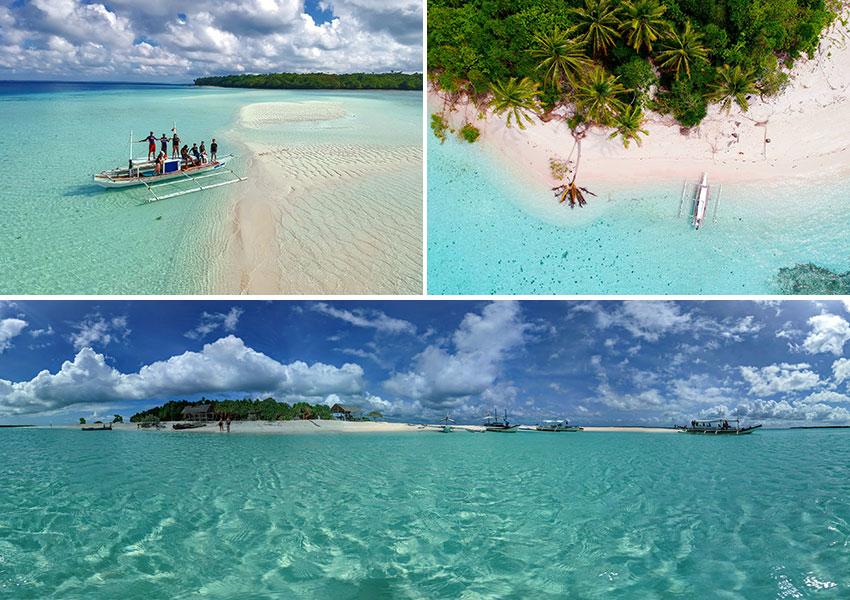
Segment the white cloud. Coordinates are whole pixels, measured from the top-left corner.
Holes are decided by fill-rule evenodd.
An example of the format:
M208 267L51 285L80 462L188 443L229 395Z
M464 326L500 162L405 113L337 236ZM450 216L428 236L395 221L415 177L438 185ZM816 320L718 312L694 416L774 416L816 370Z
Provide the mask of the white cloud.
M244 312L242 308L235 306L226 313L211 313L203 312L201 316L201 321L194 329L185 333L185 337L196 340L201 339L207 335L220 328L228 332L232 332L236 329L239 319Z
M832 367L835 383L839 384L850 378L850 359L844 358L840 358L834 362L833 361Z
M138 373L123 374L106 363L104 356L89 348L80 349L73 361L66 361L55 374L45 370L29 381L13 382L0 380L0 414L39 412L83 402L98 403L138 399L160 399L169 397L226 392L258 392L275 394L280 399L294 398L318 401L330 394L348 395L361 394L363 390L363 370L359 365L348 363L338 367L321 363L307 364L300 361L283 364L246 346L242 340L231 335L204 346L201 352L188 352L142 367Z
M808 320L811 330L801 346L808 354L826 353L841 354L845 343L850 337L850 324L842 317L828 313L823 313L812 317Z
M391 317L380 311L375 310L359 309L352 311L338 309L325 303L321 302L310 307L315 311L344 321L357 327L372 328L384 333L403 334L401 333L416 334L416 327L408 321Z
M454 354L436 345L430 345L414 358L414 368L405 373L397 373L384 383L386 390L401 397L420 401L425 407L442 408L457 406L470 396L482 394L494 385L499 374L501 363L512 350L522 345L531 326L522 320L518 302L498 301L486 306L481 314L468 313L452 337L455 349Z
M29 331L29 335L33 337L33 338L37 338L43 336L50 336L54 334L54 331L51 324L45 329L38 329Z
M127 316L104 318L101 314L96 313L87 317L80 323L71 325L77 331L69 336L69 340L76 350L91 347L95 344L107 345L114 341L125 341L131 332L127 324Z
M11 340L21 334L22 330L27 327L28 323L22 319L16 318L8 318L0 320L0 354L7 349L11 347Z
M753 400L738 405L732 412L735 416L750 419L754 424L758 421L767 421L775 424L816 423L845 424L850 422L850 412L845 407L814 403L765 400Z
M782 363L760 368L746 366L740 367L741 376L750 386L749 394L766 396L793 391L812 389L821 383L819 375L810 369L810 365L805 363L795 364Z

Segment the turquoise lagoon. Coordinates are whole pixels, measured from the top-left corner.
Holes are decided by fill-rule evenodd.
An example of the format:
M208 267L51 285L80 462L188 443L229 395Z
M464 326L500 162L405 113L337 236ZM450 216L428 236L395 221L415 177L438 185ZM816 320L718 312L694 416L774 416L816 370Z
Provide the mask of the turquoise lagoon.
M558 206L556 196L544 185L508 168L480 144L470 145L450 137L443 145L431 134L428 138L428 291L432 294L757 294L780 293L775 280L779 269L810 262L838 273L850 272L850 195L846 179L823 182L814 188L780 182L770 185L724 185L715 224L710 217L699 231L692 229L686 216L678 217L684 178L696 179L701 173L683 173L681 180L644 184L601 185L578 179L598 197L588 196L588 205L581 209Z
M163 85L0 82L0 109L5 143L0 148L0 223L0 294L210 294L221 262L223 231L229 231L229 201L239 184L147 204L148 192L143 189L105 191L91 182L92 173L127 165L129 130L138 141L153 130L155 135L168 134L175 120L182 142L192 144L217 138L220 154L235 152L234 171L244 175L246 166L243 142L275 140L283 144L340 142L356 136L359 143L395 144L421 141L421 95L417 92L360 92L281 90L246 90ZM253 130L237 127L238 110L249 103L305 100L342 102L358 124L342 131L333 120L309 127L304 123ZM134 144L134 155L146 156L147 144Z
M114 431L110 433L19 429L0 432L0 597L20 599L164 598L505 599L590 599L723 598L727 599L850 598L850 434L846 431L761 431L751 436L721 439L673 434L615 433L485 435L420 433L275 436Z

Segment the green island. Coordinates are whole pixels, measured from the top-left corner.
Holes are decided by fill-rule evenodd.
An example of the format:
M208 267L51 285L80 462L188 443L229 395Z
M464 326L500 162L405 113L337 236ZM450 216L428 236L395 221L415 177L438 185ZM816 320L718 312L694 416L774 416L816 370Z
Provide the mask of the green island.
M490 109L497 115L507 114L507 125L523 129L535 120L565 119L575 139L576 160L572 170L560 163L552 165L553 176L566 182L554 189L561 202L582 207L587 190L574 184L581 155L581 141L589 127L611 128L611 138L620 137L624 145L641 144L646 110L674 117L685 130L701 123L710 103L719 103L728 115L734 103L746 112L750 97L780 95L790 80L787 70L800 55L813 56L823 31L832 24L843 4L835 0L565 0L428 0L428 81L444 100L442 111L431 116L432 130L442 141L451 130L446 121L446 112L462 101L474 104L480 119ZM473 123L466 123L457 132L460 138L473 143L478 136Z
M221 418L229 417L234 420L244 420L253 419L267 421L287 421L305 419L331 420L333 418L330 406L323 404L310 404L302 401L291 405L285 402L278 402L272 396L264 399L244 398L240 400L212 400L204 398L195 402L185 400L169 401L164 404L137 413L130 417L130 423L144 423L154 421L181 421L183 411L186 407L206 405L210 405L210 412ZM382 413L373 410L359 420L372 420L382 418Z
M339 74L317 73L298 73L248 74L202 77L194 79L194 86L207 86L268 89L331 89L354 90L423 90L422 73L407 74L399 72L387 73L361 73Z

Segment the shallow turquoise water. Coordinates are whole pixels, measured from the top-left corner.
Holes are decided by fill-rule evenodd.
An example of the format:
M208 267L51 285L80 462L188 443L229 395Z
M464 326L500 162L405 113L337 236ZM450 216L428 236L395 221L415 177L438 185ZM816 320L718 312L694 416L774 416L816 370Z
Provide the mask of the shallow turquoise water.
M408 143L412 129L417 144L421 138L421 95L413 92L353 92L215 89L171 86L46 84L0 84L0 109L5 143L0 148L0 220L5 225L0 233L0 294L209 294L215 282L210 269L222 252L212 242L226 217L226 200L240 184L148 204L143 201L151 196L143 189L105 191L91 182L91 174L126 165L130 129L138 141L152 129L157 136L169 132L175 120L183 143L218 140L220 154L235 152L234 171L244 173L242 141L270 139L296 144L304 140L303 125L270 130L238 130L235 121L240 107L255 102L315 100L342 101L348 110L358 115L360 142L382 143L401 137ZM332 122L313 127L311 138L315 143L336 139L341 134L332 128ZM134 155L146 156L146 144L134 144Z
M850 482L846 468L850 439L846 431L764 431L734 440L644 433L518 434L512 436L432 433L289 436L175 434L138 431L89 434L66 430L0 430L0 598L338 598L342 599L509 598L847 598L850 594Z
M596 194L582 210L559 206L553 194L536 182L524 181L478 145L470 145L451 138L441 145L433 135L428 135L428 290L434 294L751 294L779 293L774 280L780 267L811 262L842 274L850 269L850 210L847 181L837 180L806 188L781 182L771 186L724 185L716 223L708 222L698 231L692 230L686 217L678 217L683 180L649 186L624 182L618 186L603 186L579 180ZM526 208L531 204L555 206L558 223L534 215Z

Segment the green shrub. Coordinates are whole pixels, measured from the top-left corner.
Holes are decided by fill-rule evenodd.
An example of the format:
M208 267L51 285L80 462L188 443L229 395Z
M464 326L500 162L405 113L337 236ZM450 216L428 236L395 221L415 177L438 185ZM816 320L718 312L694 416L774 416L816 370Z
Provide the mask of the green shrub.
M480 134L479 129L468 123L460 129L458 133L458 137L470 143L474 143L478 138Z

